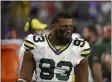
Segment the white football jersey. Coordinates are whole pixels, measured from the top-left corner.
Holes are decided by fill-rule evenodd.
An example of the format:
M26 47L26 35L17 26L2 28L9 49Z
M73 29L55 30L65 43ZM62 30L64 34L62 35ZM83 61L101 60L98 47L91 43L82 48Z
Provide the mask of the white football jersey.
M35 69L36 77L36 82L41 81L41 82L46 81L53 81L51 82L58 81L70 81L72 82L72 77L75 71L76 64L77 65L78 65L82 59L88 56L90 52L90 48L88 42L87 42L82 39L80 39L76 38L71 40L70 43L67 44L62 46L58 49L53 45L52 45L50 40L49 39L50 34L48 35L35 35L32 34L28 35L24 42L24 45L26 49L30 50L33 56L36 63L36 71Z

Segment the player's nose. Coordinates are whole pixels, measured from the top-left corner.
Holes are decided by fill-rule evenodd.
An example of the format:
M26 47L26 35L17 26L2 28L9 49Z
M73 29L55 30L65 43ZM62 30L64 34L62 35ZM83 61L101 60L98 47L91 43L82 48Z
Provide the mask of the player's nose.
M66 32L67 34L71 34L71 30L67 30Z

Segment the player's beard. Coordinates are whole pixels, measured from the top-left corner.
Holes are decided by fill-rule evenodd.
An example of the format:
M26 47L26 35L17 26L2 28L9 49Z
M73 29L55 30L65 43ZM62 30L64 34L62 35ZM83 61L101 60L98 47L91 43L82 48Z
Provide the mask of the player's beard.
M57 39L60 43L61 44L65 45L66 44L70 42L71 40L71 38L64 38L64 34L65 32L63 30L57 29L55 33L55 35ZM71 36L72 36L72 35L71 34Z

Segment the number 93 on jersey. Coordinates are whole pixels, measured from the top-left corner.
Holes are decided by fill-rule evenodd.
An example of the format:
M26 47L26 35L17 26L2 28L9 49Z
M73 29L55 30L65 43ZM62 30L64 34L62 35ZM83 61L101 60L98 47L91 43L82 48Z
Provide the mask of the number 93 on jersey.
M70 74L72 70L72 63L68 61L61 61L56 64L54 60L52 59L50 59L42 58L40 61L39 67L41 71L40 74L40 78L46 80L50 80L55 79L53 80L58 79L60 81L68 81Z

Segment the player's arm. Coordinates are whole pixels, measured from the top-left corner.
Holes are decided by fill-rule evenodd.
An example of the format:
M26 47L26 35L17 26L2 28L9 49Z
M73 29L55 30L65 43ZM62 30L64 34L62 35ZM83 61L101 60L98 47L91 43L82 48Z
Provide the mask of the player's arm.
M24 54L21 68L19 78L17 82L31 82L32 78L36 65L35 66L35 61L33 57L32 51L34 50L35 46L35 44L33 40L33 35L31 34L29 35L28 35L24 42L24 46L25 50Z
M81 53L79 56L79 60L78 58L79 63L76 67L75 72L75 80L76 78L75 82L88 82L88 57L90 54L90 47L87 41L81 41L79 47L80 45Z
M75 79L76 79L75 82L88 82L88 59L87 58L83 58L85 59L81 60L80 64L76 66Z
M32 53L30 51L26 50L24 53L24 56L22 65L20 73L19 78L17 82L24 82L24 80L30 82L31 82L34 70L35 70L35 63Z

